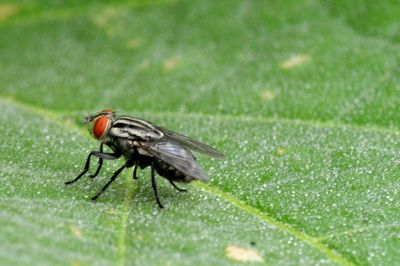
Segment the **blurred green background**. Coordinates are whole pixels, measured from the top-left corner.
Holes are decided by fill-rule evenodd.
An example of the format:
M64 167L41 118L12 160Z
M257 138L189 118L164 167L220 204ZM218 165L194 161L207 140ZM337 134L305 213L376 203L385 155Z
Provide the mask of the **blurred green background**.
M270 265L394 265L399 262L400 120L400 1L338 1L180 1L170 0L148 1L0 1L0 133L3 137L0 158L0 265L223 265L260 263ZM72 187L64 187L63 182L78 174L89 151L98 147L80 123L84 115L110 107L120 112L148 119L215 146L227 155L227 160L217 161L199 155L199 162L213 179L209 185L193 184L186 195L176 194L168 184L160 180L162 201L169 207L160 213L154 202L147 170L141 171L141 180L133 181L128 170L95 205L89 200L121 162L110 163L100 177L92 181L87 178Z

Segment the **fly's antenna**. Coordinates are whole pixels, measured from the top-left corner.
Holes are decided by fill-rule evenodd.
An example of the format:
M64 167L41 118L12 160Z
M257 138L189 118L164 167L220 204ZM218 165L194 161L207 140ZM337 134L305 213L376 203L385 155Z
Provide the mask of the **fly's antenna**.
M89 113L88 114L84 119L83 122L85 124L89 123L94 120L95 117Z
M87 113L87 114L84 118L82 122L84 123L82 124L86 124L90 122L91 120L92 115L89 113Z

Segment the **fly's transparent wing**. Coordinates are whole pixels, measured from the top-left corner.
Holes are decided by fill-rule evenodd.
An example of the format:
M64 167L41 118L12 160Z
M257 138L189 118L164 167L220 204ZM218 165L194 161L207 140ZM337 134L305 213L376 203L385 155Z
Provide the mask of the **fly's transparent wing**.
M186 175L205 182L209 182L210 178L206 175L197 163L192 153L187 149L181 146L176 143L168 141L162 141L160 142L146 143L145 148L148 152L167 163L174 167Z
M186 136L162 127L158 127L156 128L163 132L165 137L169 138L171 140L176 142L189 149L206 154L215 158L219 158L221 159L225 157L224 154L214 148L210 146L190 138L190 137Z

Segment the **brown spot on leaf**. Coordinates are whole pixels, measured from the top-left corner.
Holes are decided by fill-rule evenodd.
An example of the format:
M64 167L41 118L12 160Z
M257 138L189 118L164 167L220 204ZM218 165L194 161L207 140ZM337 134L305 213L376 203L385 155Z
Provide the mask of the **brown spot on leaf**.
M261 99L265 100L266 101L273 101L271 100L275 99L276 95L274 91L268 90L261 90L259 96L260 94Z
M278 146L275 148L275 152L278 156L282 156L288 153L288 149L286 147Z
M118 211L117 210L113 208L110 208L106 210L106 212L109 216L113 216L118 215Z
M140 71L143 71L149 68L150 66L150 62L149 60L145 60L140 63L141 64L136 65L136 69Z
M113 19L119 16L120 10L116 8L106 8L104 9L94 16L93 20L96 25L100 27L104 27L108 25L111 21Z
M141 45L142 47L142 41L139 39L132 39L128 41L127 42L127 48L131 49L135 49L140 47Z
M120 31L120 27L117 22L117 20L121 15L122 10L120 8L112 7L108 7L106 8L105 8L99 12L93 17L93 21L96 26L104 30L108 37L114 37Z
M171 71L173 70L180 64L181 60L179 57L172 57L164 61L163 66L164 71Z
M69 229L70 229L71 233L80 238L81 236L82 238L82 231L80 230L81 229L73 225L71 225Z
M17 14L19 9L17 5L9 3L3 3L5 4L0 4L0 22L5 21L11 17Z
M264 262L264 260L255 249L251 248L246 249L237 246L229 245L226 248L226 256L231 259L238 261L245 262Z
M280 66L281 68L286 70L294 68L307 63L311 60L311 57L308 55L302 54L298 54L292 56L280 63Z

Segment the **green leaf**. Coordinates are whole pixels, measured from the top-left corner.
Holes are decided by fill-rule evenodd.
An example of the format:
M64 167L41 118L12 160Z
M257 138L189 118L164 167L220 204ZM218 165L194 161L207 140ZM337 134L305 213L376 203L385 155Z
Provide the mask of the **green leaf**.
M0 133L3 137L0 148L0 265L239 265L243 264L292 265L396 265L399 257L400 184L398 180L400 146L399 49L395 2L383 2L366 9L370 1L341 2L291 1L266 2L262 1L117 1L63 2L21 1L0 3ZM95 204L90 199L107 181L123 160L108 162L100 175L93 180L86 176L73 185L65 187L64 182L79 175L89 151L99 149L81 123L85 115L105 108L147 119L216 147L226 154L226 160L215 160L199 154L198 161L212 179L211 184L193 183L186 186L188 193L177 193L162 177L157 179L164 210L157 209L147 169L139 171L140 180L132 180L132 170L125 170Z

